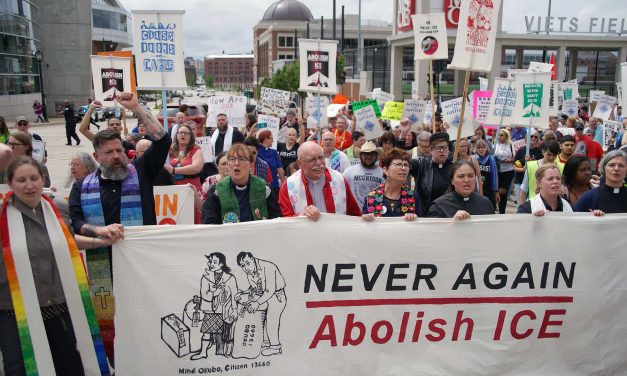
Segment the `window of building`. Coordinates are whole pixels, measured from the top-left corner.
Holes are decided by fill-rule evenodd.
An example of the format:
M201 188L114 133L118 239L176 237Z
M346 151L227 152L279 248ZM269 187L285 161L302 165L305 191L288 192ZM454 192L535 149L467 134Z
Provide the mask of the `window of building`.
M292 36L279 36L278 39L278 46L281 47L293 47L294 45L294 37Z

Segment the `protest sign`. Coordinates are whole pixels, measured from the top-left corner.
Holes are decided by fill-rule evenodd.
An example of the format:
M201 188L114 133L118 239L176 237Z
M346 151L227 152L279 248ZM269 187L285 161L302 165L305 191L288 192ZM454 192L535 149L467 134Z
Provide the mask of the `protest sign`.
M493 93L492 97L491 97L489 110L486 118L484 122L485 124L501 126L511 126L511 118L516 102L516 89L513 80L502 78L496 78L494 82Z
M473 91L472 100L472 104L473 116L478 122L484 123L488 115L490 107L491 100L493 93L492 91Z
M328 126L327 109L329 105L329 98L324 96L314 96L310 97L306 97L306 101L307 123L307 128L309 129L322 128Z
M512 142L512 146L514 151L514 154L515 156L519 149L527 147L526 146L526 140L524 137L523 139L517 140Z
M489 1L477 0L461 1L459 16L459 21L456 37L454 54L452 62L448 66L449 69L461 70L467 70L487 73L491 71L494 58L494 48L499 21L499 16L501 0L493 0Z
M116 95L121 92L127 91L131 91L131 58L91 55L92 81L96 100L102 101L104 105L109 106L113 105Z
M300 69L300 80L299 91L315 92L325 94L336 94L336 67L337 45L338 41L334 40L325 40L299 39Z
M599 95L597 98L597 104L594 111L592 116L598 118L605 120L608 120L612 112L613 107L617 101L616 97L605 95Z
M430 100L426 102L425 107L425 112L423 120L423 124L426 125L432 125L432 118L433 116L432 111L433 109L431 101Z
M381 119L390 120L401 120L402 115L404 106L404 102L389 101L385 103L384 108L381 114Z
M507 78L510 79L514 79L517 73L528 73L528 69L507 69L507 74L508 74Z
M377 117L378 119L381 115L381 112L378 104L376 100L374 99L369 99L363 101L353 102L352 106L353 110L354 111L361 108L368 106L372 106Z
M191 188L186 185L173 185L169 186L154 186L155 211L158 225L173 225L194 224L194 193Z
M245 119L247 98L243 96L225 95L220 95L216 96L207 97L208 108L206 124L206 127L217 127L217 115L222 113L227 115L228 123L229 127L241 127L245 126L244 117Z
M617 92L618 104L621 105L622 105L623 101L622 90L622 82L618 82L617 84L616 82Z
M46 143L42 141L33 139L32 137L32 158L40 162L42 162L45 156L45 149Z
M125 238L115 244L112 252L116 302L115 327L116 374L166 376L186 374L271 375L343 375L355 370L361 375L476 375L535 374L563 375L627 373L627 323L627 280L623 277L627 264L622 241L627 214L612 214L599 218L586 213L565 215L551 213L540 219L532 216L478 216L459 224L450 219L424 219L408 223L397 217L366 224L358 218L324 214L318 223L299 217L219 226L154 226L125 228ZM219 336L203 357L207 342L202 339L210 318L218 328L234 330L223 337L232 341L225 347ZM207 256L216 252L225 261L219 288L209 286L215 275L208 266ZM267 336L273 347L263 349L261 342ZM524 241L512 241L511 234L524 234ZM287 252L278 244L297 245ZM483 242L471 242L467 239L491 239ZM381 236L401 232L403 236Z
M452 99L441 103L443 121L449 124L447 131L452 140L457 138L457 130L460 123L460 117L462 102L462 97ZM464 116L462 132L460 136L462 138L473 136L475 126L469 104L466 104L466 110Z
M563 92L563 94L564 100L575 99L579 98L580 96L578 89L578 85L575 81L575 83L565 82L567 83L559 83L559 91Z
M332 103L327 106L327 110L326 113L328 118L332 118L337 117L337 115L341 113L341 110L346 106L343 104L338 104Z
M547 128L549 120L549 106L550 72L543 72L541 73L518 73L514 83L516 87L517 98L511 121L513 125L517 125L529 127Z
M413 25L415 45L414 52L414 60L425 60L448 59L448 47L447 32L444 13L427 13L425 14L415 14L411 16Z
M562 107L562 113L570 117L575 117L578 113L578 101L574 99L568 99L570 100L565 100Z
M364 133L366 140L371 140L375 139L379 137L384 133L381 127L377 118L373 106L366 106L353 111L357 123L356 128Z
M478 90L483 91L487 91L488 89L489 80L487 78L479 77L479 81L480 89Z
M195 139L195 143L200 149L202 151L205 163L214 162L213 148L211 140L211 137L207 136L204 137L196 137Z
M257 136L262 130L267 129L272 132L273 140L272 148L277 149L278 139L278 134L280 126L280 118L271 115L259 114L257 117Z
M622 126L620 122L608 120L603 121L603 127L604 132L603 137L604 149L607 150L607 148L614 144L617 134L621 130Z
M411 97L413 99L419 99L420 97L419 92L418 83L414 81L412 81L411 86L412 86Z
M374 99L378 102L379 110L382 112L384 108L385 103L389 101L394 101L394 95L381 90L381 88L374 88L372 94L372 99Z
M405 99L404 104L403 110L402 119L409 119L411 126L411 131L415 132L419 130L419 126L421 126L422 120L424 117L426 101L423 100Z
M620 92L625 95L622 95L622 100L620 103L624 111L627 110L627 62L623 62L620 64L621 74L621 88Z
M290 97L290 92L282 90L264 87L262 87L261 90L260 103L260 107L259 112L276 115L280 117L286 116L289 105Z
M531 73L547 72L551 72L554 64L550 64L546 63L532 61L530 63L527 71Z
M185 11L171 11L163 10L155 11L133 10L133 42L137 74L138 90L147 90L186 89L187 85L185 75L183 49L183 37L182 16Z
M589 101L590 103L598 101L600 96L605 95L605 91L599 90L590 90L589 93Z

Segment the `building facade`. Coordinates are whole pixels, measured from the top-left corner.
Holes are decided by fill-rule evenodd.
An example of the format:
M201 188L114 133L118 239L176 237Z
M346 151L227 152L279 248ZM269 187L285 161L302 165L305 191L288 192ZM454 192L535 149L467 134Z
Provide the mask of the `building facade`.
M204 69L205 75L211 75L214 79L214 86L222 88L226 90L244 90L251 89L253 85L253 54L232 55L224 54L222 55L209 55L204 58Z
M92 54L99 52L121 50L132 46L132 35L130 31L132 27L131 14L128 10L126 10L118 0L91 0L92 8Z
M622 25L627 25L627 19L604 17L598 14L586 14L584 18L553 12L548 22L544 15L516 13L511 2L502 1L496 39L494 59L491 71L487 74L471 73L470 88L478 87L478 77L485 76L492 82L495 77L507 77L508 69L526 69L531 61L549 62L552 54L555 58L558 82L577 79L580 85L580 94L587 97L589 89L603 90L610 95L616 95L615 82L620 82L620 62L627 62L627 31ZM391 48L391 92L398 98L409 97L411 93L411 82L415 80L421 96L426 97L429 89L427 78L429 71L429 61L408 61L407 57L414 55L414 36L411 23L411 14L444 13L446 18L449 48L449 60L434 61L437 88L442 88L442 95L459 96L463 94L464 72L446 69L452 59L459 14L459 1L449 0L392 0L394 20L394 34L388 38ZM504 14L510 22L503 24Z

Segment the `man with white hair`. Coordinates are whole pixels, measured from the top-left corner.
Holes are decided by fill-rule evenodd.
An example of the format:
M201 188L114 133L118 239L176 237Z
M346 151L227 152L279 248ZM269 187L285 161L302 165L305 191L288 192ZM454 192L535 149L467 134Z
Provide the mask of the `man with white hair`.
M342 173L351 165L348 157L342 152L335 147L335 143L336 139L334 133L330 131L326 131L322 133L321 143L322 145L322 149L325 159L325 165L329 168Z
M320 147L314 142L308 141L299 147L297 163L300 169L286 180L281 186L279 194L279 202L283 216L290 216L303 215L315 221L319 219L321 213L330 213L345 214L355 216L361 216L361 209L355 199L348 184L342 174L325 166L325 157Z

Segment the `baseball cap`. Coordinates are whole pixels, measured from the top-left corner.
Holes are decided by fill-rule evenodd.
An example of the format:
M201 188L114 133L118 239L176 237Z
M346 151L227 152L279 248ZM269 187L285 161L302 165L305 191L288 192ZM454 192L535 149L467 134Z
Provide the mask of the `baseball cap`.
M28 119L24 116L17 116L15 122L18 123L21 121L25 121L28 122Z
M584 129L584 125L582 123L578 122L575 125L575 127L576 131L578 129Z

